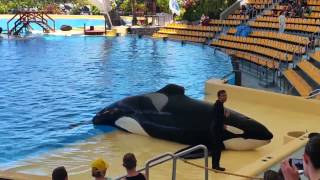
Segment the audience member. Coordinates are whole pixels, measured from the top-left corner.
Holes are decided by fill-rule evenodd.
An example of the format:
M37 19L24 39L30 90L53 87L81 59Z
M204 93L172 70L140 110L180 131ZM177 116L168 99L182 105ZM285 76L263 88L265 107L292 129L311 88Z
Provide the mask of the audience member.
M122 180L146 180L146 179L145 175L136 171L137 160L136 159L133 153L128 153L124 155L123 160L123 165L126 169L127 172L127 176Z
M62 167L58 167L53 170L52 175L52 180L68 180L68 175L66 170L65 167L61 166Z
M305 151L303 157L303 163L304 175L310 180L319 180L320 178L320 134L314 134L314 133L309 135L310 139L305 147ZM291 165L290 166L289 160L286 160L282 162L281 166L281 170L283 174L285 180L296 180L300 179L299 174L296 168Z
M286 18L283 12L279 17L279 31L280 33L284 33L286 24Z
M100 159L97 159L91 163L92 170L91 173L93 178L94 176L95 180L110 180L110 178L106 178L106 176L107 168L109 167L108 163L103 160L104 159L98 158Z
M283 180L283 179L279 173L275 171L271 170L269 170L265 172L264 175L263 179L266 180Z

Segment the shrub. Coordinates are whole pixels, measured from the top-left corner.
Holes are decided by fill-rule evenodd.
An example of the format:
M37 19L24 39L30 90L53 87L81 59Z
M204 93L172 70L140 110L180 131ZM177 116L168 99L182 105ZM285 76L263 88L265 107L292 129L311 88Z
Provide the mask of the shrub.
M79 15L81 13L81 9L80 6L75 6L71 9L70 14L75 15Z
M96 6L92 5L91 10L92 15L100 15L101 14L100 11Z
M8 7L6 5L2 4L0 4L0 14L4 14L8 13Z

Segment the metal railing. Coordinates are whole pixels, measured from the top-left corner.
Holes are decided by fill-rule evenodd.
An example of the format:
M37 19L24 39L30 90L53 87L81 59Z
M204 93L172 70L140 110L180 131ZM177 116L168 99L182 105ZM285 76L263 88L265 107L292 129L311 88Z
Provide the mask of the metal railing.
M236 10L240 8L240 5L243 0L239 0L237 1L230 6L226 9L220 14L220 18L221 20L225 19Z
M7 27L8 35L13 34L17 35L20 31L31 23L35 23L42 27L44 31L45 30L50 30L54 32L55 30L55 20L46 14L46 12L40 11L34 11L36 12L30 11L18 11L13 17L7 21ZM15 20L14 25L10 30L10 23L14 20ZM49 21L52 22L53 26L52 28L49 24ZM16 17L19 17L17 20Z
M177 160L183 156L187 155L197 150L203 150L204 154L205 170L204 168L205 174L205 180L208 180L208 150L206 146L204 145L198 145L193 147L192 147L181 152L175 154L168 152L158 156L146 162L145 168L143 168L136 171L140 172L145 171L146 179L149 180L150 173L150 169L155 166L159 165L163 163L171 160L173 161L172 172L172 180L175 180L176 178ZM119 180L126 177L125 175L114 179Z
M308 97L305 98L310 99L317 97L316 96L320 95L320 89L314 89L316 90L312 91Z

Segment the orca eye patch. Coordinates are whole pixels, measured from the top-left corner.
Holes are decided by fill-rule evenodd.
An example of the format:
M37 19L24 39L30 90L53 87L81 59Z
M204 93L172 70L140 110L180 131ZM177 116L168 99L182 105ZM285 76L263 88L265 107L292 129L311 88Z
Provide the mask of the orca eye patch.
M244 134L244 131L238 128L232 126L226 125L226 130L234 134L239 134L237 135Z

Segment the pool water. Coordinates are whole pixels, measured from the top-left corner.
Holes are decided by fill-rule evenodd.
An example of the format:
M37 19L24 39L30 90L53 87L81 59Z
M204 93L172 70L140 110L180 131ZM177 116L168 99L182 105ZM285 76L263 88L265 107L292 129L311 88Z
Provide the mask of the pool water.
M119 37L113 38L77 36L65 37L61 36L35 36L22 39L0 39L0 135L0 166L37 154L61 147L74 142L114 130L110 127L100 128L94 128L90 122L95 113L107 105L113 102L128 96L155 91L169 83L175 83L185 87L187 95L200 99L204 97L204 84L206 80L212 77L220 78L231 72L232 66L229 58L220 52L215 52L209 46L200 46L169 41L155 40L147 38L127 37ZM80 122L85 122L79 125L74 125Z
M104 26L105 23L104 20L96 19L55 19L55 25L56 29L61 29L59 28L63 25L69 25L75 28L80 28L84 27L84 23L87 26ZM0 27L1 27L6 30L7 28L7 21L10 19L1 19L1 15L0 18ZM34 30L42 30L42 28L38 25L33 23L31 25ZM9 23L10 27L13 27L15 22L14 20ZM52 21L49 21L49 24L52 28L53 26L53 25Z

